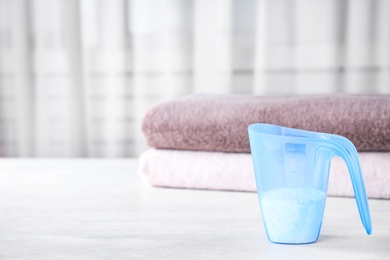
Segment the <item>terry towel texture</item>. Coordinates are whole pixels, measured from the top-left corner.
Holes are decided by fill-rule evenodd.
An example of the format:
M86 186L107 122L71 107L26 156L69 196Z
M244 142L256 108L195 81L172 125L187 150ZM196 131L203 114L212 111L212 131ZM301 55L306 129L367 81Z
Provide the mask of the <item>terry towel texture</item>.
M148 111L144 118L142 128L149 146L162 149L175 149L205 151L238 152L250 153L247 126L252 123L267 123L320 132L331 133L341 135L351 140L359 151L390 151L390 95L362 95L338 94L336 95L279 96L276 97L245 95L193 95L160 104Z
M202 189L223 190L256 192L256 186L252 163L251 155L246 153L233 153L211 152L150 149L142 154L140 158L139 169L140 175L146 179L151 185L163 187L181 188ZM390 166L390 152L360 152L359 156L364 177L367 194L368 198L375 198L390 199L390 176L389 172ZM350 197L354 195L347 167L341 158L333 158L331 165L328 188L328 195L333 196L345 196Z

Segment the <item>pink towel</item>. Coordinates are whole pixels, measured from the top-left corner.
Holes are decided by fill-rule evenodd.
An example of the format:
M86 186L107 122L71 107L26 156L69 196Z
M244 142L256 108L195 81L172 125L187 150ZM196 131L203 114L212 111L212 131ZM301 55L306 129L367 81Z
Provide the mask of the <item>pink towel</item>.
M160 104L149 110L144 118L142 128L149 146L157 148L168 149L233 152L249 152L249 146L247 126L252 123L270 123L290 127L342 135L351 140L359 151L390 151L390 95L356 95L339 94L335 95L294 96L274 97L240 95L215 96L211 95L192 95L172 101Z
M251 155L246 153L232 153L170 150L150 149L142 154L140 158L139 169L139 174L151 184L155 186L165 187L220 190L243 191L255 192L256 188ZM362 171L364 175L366 189L368 198L375 198L390 199L390 174L387 173L390 168L390 152L360 152L359 155ZM353 191L347 168L341 158L334 158L332 162L328 188L328 195L333 196L353 196Z

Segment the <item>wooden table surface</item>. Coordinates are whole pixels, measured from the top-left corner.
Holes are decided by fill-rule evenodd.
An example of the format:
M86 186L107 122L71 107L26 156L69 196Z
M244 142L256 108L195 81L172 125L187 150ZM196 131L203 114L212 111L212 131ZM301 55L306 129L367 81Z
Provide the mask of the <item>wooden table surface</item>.
M133 159L114 160L78 159L51 160L47 159L0 159L0 259L300 259L390 259L390 200L369 200L373 224L373 232L371 236L367 236L360 221L354 198L328 198L321 235L317 243L305 245L279 245L268 242L263 226L256 193L251 193L152 188L140 179L137 173L137 160Z

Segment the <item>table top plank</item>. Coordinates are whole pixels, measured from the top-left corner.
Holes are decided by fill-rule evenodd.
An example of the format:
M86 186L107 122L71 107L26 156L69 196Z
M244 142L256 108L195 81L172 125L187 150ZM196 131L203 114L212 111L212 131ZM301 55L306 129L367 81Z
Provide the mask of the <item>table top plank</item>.
M179 259L359 259L390 259L390 200L369 200L373 224L373 234L368 236L361 225L355 201L350 198L328 198L325 211L323 226L319 240L316 244L302 245L284 245L272 244L266 239L256 194L251 193L154 188L143 182L137 174L137 159L65 159L61 160L39 159L0 159L0 259Z

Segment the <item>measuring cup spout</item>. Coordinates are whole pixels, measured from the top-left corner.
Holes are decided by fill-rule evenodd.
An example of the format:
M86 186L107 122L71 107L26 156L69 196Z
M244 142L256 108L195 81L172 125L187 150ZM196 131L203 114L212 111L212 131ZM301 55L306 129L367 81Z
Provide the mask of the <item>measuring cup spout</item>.
M355 147L350 140L341 136L337 135L325 134L327 135L327 139L331 141L331 148L336 156L340 156L345 162L347 166L352 184L356 200L357 205L362 223L368 235L372 233L372 227L370 213L367 199L365 187L359 160L357 151Z

